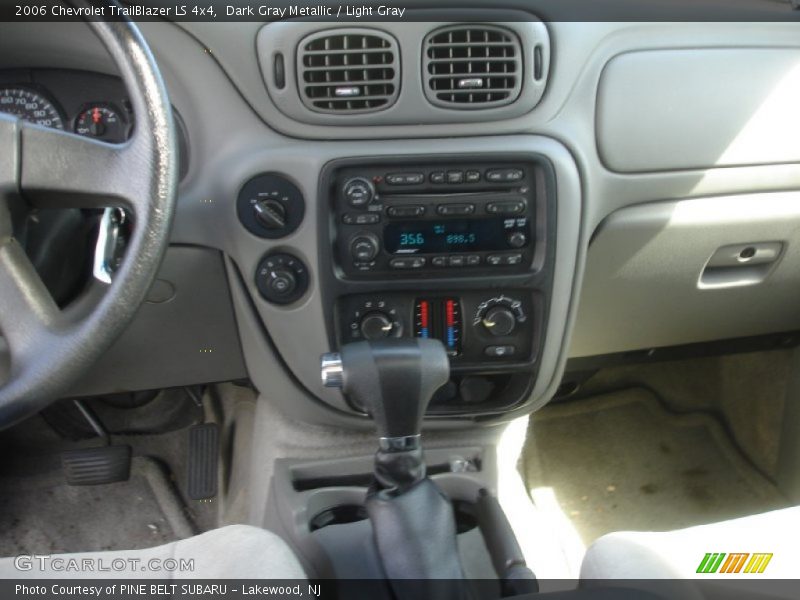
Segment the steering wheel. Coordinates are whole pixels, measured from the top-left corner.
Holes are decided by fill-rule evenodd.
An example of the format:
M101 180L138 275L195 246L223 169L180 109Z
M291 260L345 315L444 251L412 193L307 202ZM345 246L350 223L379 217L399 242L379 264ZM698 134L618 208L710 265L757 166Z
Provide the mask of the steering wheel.
M129 21L87 21L115 62L128 91L137 123L131 139L123 144L109 144L57 130L37 126L0 113L0 329L10 357L8 375L0 390L0 428L8 427L35 413L68 391L111 344L133 318L154 279L168 241L177 187L176 145L171 106L155 60L137 27ZM88 314L71 306L59 309L13 234L10 199L21 199L32 208L81 208L120 207L132 218L133 226L125 257L103 295Z

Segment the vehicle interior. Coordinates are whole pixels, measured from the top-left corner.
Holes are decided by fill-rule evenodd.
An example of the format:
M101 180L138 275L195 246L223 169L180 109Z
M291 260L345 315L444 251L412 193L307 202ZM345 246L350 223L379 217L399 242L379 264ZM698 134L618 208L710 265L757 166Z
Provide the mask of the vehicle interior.
M0 578L123 578L324 580L342 597L396 598L533 598L563 591L581 598L644 580L675 580L679 588L641 586L640 597L721 598L765 579L797 577L800 481L800 11L784 0L726 2L731 19L603 18L600 6L632 11L633 1L599 2L584 19L560 18L554 3L513 0L459 3L408 2L402 18L293 16L220 19L31 19L0 23L0 555ZM19 560L31 556L192 559L191 566L90 573Z

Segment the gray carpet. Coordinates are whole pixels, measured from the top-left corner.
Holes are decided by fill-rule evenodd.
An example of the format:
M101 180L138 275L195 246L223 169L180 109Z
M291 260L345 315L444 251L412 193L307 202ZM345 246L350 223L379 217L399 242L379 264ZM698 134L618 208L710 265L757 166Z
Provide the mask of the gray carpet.
M529 490L544 489L548 498L554 495L560 510L586 545L605 533L624 530L661 531L708 523L787 506L788 502L773 485L744 459L715 419L700 413L677 415L667 412L651 392L637 388L546 407L532 418L523 459L523 466Z
M3 476L0 482L0 556L14 556L20 554L135 549L154 546L192 535L192 526L183 513L183 507L161 468L152 459L134 458L130 481L97 486L78 487L66 486L60 469L21 476Z
M776 434L781 428L789 378L794 362L792 349L767 351L618 366L601 369L582 385L581 396L595 396L609 391L638 387L644 387L654 391L667 408L681 413L700 410L713 411L721 416L737 443L760 470L769 476L777 475L778 452L780 436Z

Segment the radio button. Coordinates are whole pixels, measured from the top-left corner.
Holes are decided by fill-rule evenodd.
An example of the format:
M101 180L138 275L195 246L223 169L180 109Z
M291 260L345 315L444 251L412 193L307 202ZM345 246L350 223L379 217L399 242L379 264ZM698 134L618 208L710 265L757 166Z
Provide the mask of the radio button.
M491 255L487 256L487 263L491 266L499 266L504 264L504 259L503 255L499 255L495 254L496 255Z
M366 225L379 223L380 219L380 215L376 213L358 214L346 213L342 218L342 223L350 225Z
M424 182L424 175L421 173L395 173L386 175L385 181L390 185L416 185Z
M416 269L424 267L426 263L426 259L423 257L404 257L402 258L395 258L391 260L389 264L392 269Z
M464 178L464 171L447 171L447 183L454 184L458 184L463 182Z
M516 253L514 254L495 254L487 256L487 263L492 266L506 266L504 265L512 266L521 264L523 257L521 253Z
M446 177L444 171L435 171L430 174L430 179L431 183L437 184L441 184L445 183Z
M439 215L448 216L459 215L457 216L470 215L475 212L475 204L445 204L437 206L437 211Z
M423 215L425 212L425 207L416 205L408 205L404 206L395 206L387 208L387 214L391 217L414 217Z
M447 264L447 258L449 257L443 256L436 256L432 258L431 262L432 266L437 267L445 267Z
M465 175L465 179L467 183L478 183L481 179L481 175L480 171L474 170L468 170Z
M517 214L522 213L525 207L525 203L521 201L508 201L504 202L494 202L487 204L486 209L487 213L493 214L508 215Z
M467 266L475 266L480 265L481 261L481 257L478 255L468 255L466 258L466 262Z
M463 267L465 264L465 256L450 256L447 264L451 267Z
M514 182L519 181L523 178L524 174L521 169L511 168L506 169L494 169L487 171L486 176L487 181L494 182Z

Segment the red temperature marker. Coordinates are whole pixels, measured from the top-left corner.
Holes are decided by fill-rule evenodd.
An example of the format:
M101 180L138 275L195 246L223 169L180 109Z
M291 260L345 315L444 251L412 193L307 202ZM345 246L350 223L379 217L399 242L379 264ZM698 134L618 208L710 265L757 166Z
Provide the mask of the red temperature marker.
M429 305L428 301L422 301L420 304L420 317L421 337L426 338L430 338L429 321Z

